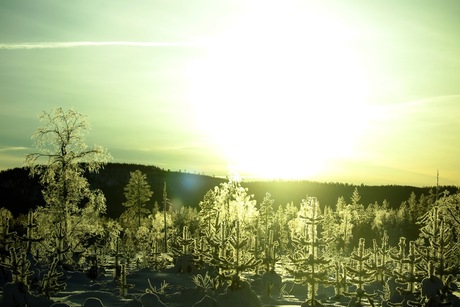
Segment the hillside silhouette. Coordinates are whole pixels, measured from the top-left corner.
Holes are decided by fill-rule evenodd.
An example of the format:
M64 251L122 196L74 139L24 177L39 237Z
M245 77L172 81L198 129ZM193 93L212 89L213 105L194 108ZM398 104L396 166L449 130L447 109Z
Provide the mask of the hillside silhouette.
M163 190L163 183L166 182L168 197L172 202L175 208L182 206L196 207L208 191L227 179L198 174L166 170L153 166L135 164L109 163L99 173L86 175L92 189L99 189L103 191L107 201L107 216L117 218L126 209L121 205L125 201L124 188L128 182L132 171L139 170L145 174L154 194L147 208L151 209L156 201L161 207ZM362 185L358 186L345 183L325 183L310 181L259 181L243 182L242 186L248 188L249 194L253 194L259 204L264 197L265 193L269 192L277 205L289 203L299 204L306 196L315 196L319 201L322 208L326 205L335 207L338 197L343 196L348 203L353 192L357 186L361 198L361 203L365 206L375 202L382 203L385 199L392 208L396 208L414 192L418 198L422 195L426 196L435 193L436 187L420 187L395 185L373 186ZM34 208L45 205L41 192L41 188L37 177L31 178L27 169L23 168L16 168L0 171L0 206L9 209L15 216L27 213L30 208ZM451 193L457 192L457 188L452 186L444 186L439 188L440 191L447 190Z

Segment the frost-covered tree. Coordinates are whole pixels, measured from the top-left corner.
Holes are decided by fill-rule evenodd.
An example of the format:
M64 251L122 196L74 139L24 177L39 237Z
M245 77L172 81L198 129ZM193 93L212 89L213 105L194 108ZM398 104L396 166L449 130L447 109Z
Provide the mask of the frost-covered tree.
M316 299L319 284L328 284L327 271L330 260L324 257L324 248L326 244L325 240L320 237L318 229L323 224L323 217L320 212L319 203L316 198L310 197L302 201L298 215L299 224L297 224L297 229L293 229L293 242L295 246L295 250L293 254L288 256L293 266L286 269L299 281L307 286L308 297L302 306L317 306L321 305Z
M210 264L218 268L219 274L222 278L231 280L231 288L240 287L240 277L241 273L249 269L253 269L261 263L256 261L250 251L249 238L253 236L256 226L258 216L258 212L253 195L249 195L247 189L242 187L240 181L230 178L228 182L223 183L208 192L200 204L200 209L199 213L201 226L203 224L203 235L205 236L208 246L204 249L205 257Z
M460 253L460 248L456 237L458 235L452 225L452 221L447 218L449 216L444 207L440 206L435 206L418 220L422 226L420 236L425 242L426 248L421 252L423 260L425 261L425 268L430 261L434 264L434 274L439 277L443 282L448 275L453 274L455 277L460 271L458 261Z
M274 215L274 209L273 207L274 201L271 197L271 193L266 193L266 194L263 200L260 205L259 212L260 215L259 226L265 238L268 239L269 230L271 227L273 223Z
M280 250L285 250L290 244L291 240L289 222L294 219L296 219L298 210L297 206L292 202L285 205L279 205L274 215L273 224L274 233L275 237L274 238L279 242L280 246L279 245Z
M104 166L111 157L105 149L99 146L88 147L85 141L85 137L88 133L90 128L87 117L72 109L65 111L61 108L57 108L49 112L42 112L39 117L43 125L36 130L32 137L35 143L36 151L26 156L25 165L29 168L31 176L38 175L44 188L42 192L46 203L46 209L49 223L59 228L65 248L69 248L69 237L73 235L81 221L81 208L90 206L95 213L105 212L105 198L100 190L91 190L88 181L84 176L85 172L97 172Z
M168 215L167 213L172 205L172 204L167 194L167 187L166 182L164 182L163 189L163 219L164 247L164 252L167 253L168 251L168 226L167 221Z
M339 241L339 245L346 254L348 254L349 245L353 236L352 231L354 226L353 221L353 213L350 205L347 205L343 197L339 197L337 201L336 211L338 218L338 225L337 234Z
M440 201L439 207L445 213L444 215L447 222L452 225L453 229L456 233L460 233L460 189L457 193L443 197ZM455 242L460 243L458 236L457 235Z
M254 251L256 256L258 253L258 246L263 247L264 255L264 263L266 267L266 271L274 270L275 264L277 260L276 251L279 246L279 242L276 240L274 240L274 222L275 212L273 207L274 201L271 197L271 193L266 193L264 198L260 205L259 212L260 216L256 233L258 233L254 239Z
M351 203L347 206L350 210L351 214L351 222L354 226L352 232L353 232L353 236L352 240L353 244L356 244L358 238L363 237L371 239L372 238L370 224L371 221L365 209L363 204L361 202L361 197L356 186L350 199Z
M370 294L366 292L364 285L370 283L373 279L375 272L369 268L365 265L371 256L371 253L367 253L365 250L365 239L360 237L359 244L357 250L353 251L350 257L351 265L347 265L346 268L347 273L349 276L349 281L356 286L356 290L351 292L344 292L344 296L352 297L352 300L349 304L349 306L363 306L362 301L363 299L367 299L370 305L374 306L372 297L376 296L378 294L374 293Z
M130 172L130 178L128 183L124 189L124 194L126 198L126 202L123 203L123 206L127 207L127 210L135 216L137 220L137 227L141 227L141 221L143 216L147 215L150 211L144 207L150 199L153 194L151 187L148 182L146 175L139 170L134 170L136 171Z
M328 257L335 258L340 258L341 254L338 251L338 231L337 214L333 211L331 207L326 205L324 208L322 227L322 231L321 233L322 237L326 239L327 243L327 248L325 248L325 252L327 253Z
M356 208L360 206L361 195L360 197L360 195L357 187L356 186L352 194L351 199L351 203L352 207Z
M27 222L23 224L26 229L26 234L20 239L26 243L26 251L29 255L30 254L32 250L33 243L37 243L43 240L41 239L43 238L36 237L36 229L38 228L38 224L35 223L34 219L34 215L33 211L30 210L28 213Z
M423 213L421 210L424 208L420 208L418 201L417 203L417 198L415 193L413 192L412 191L408 200L407 199L407 204L409 211L410 218L410 222L416 224L414 223L418 220L416 219L424 214Z

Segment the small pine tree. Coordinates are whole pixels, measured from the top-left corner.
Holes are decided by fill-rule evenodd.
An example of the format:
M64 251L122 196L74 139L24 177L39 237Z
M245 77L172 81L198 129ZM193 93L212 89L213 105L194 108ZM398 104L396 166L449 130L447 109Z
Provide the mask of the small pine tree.
M266 194L263 200L260 205L259 212L260 220L259 218L258 227L261 231L262 238L264 238L264 241L267 242L269 237L269 230L273 227L271 227L273 222L274 216L274 212L273 205L274 201L271 197L271 193L266 193Z
M203 228L202 232L206 235L206 242L208 246L204 249L206 253L203 258L212 266L214 266L218 269L220 276L231 280L231 289L236 289L240 287L240 276L242 272L250 269L254 269L262 263L251 254L251 245L248 238L253 235L256 225L258 214L256 207L256 202L253 198L254 196L248 194L247 189L242 187L240 181L230 178L229 182L222 183L206 194L204 199L200 204L201 208L199 212L200 224Z
M399 248L396 252L390 253L390 257L395 261L396 261L396 269L394 272L397 276L401 276L403 274L405 266L406 252L406 238L404 237L400 237L399 242L398 244Z
M452 274L454 276L460 272L458 262L458 258L459 244L453 240L456 235L452 226L446 218L447 213L438 206L434 206L431 210L421 217L418 223L423 225L420 230L421 232L420 236L425 240L425 244L430 247L424 249L427 251L423 252L419 247L420 253L425 263L425 268L427 263L432 262L435 264L434 273L436 275L443 281L448 276Z
M122 297L126 297L128 293L128 289L133 288L134 286L134 284L129 284L127 281L127 274L126 265L122 263L120 273L120 277L117 281L118 286L119 288L120 294Z
M277 252L279 246L278 241L274 241L274 231L270 229L268 237L268 240L265 245L263 263L265 263L266 267L266 272L274 271L276 263L280 260L280 258Z
M321 232L322 237L326 239L328 243L326 249L329 258L338 258L341 256L338 250L338 234L337 215L330 206L325 206L323 213L324 220L322 226L322 234Z
M56 256L50 265L47 273L45 273L41 282L39 286L39 291L43 294L50 300L51 294L55 294L65 289L67 285L63 282L61 282L63 276L63 272L58 272L58 266L59 260Z
M168 253L168 228L167 217L167 213L172 204L167 196L167 187L166 182L164 182L163 193L163 220L164 242L164 253Z
M183 226L182 235L176 237L175 243L172 247L171 250L176 260L175 268L177 272L181 273L184 272L191 273L195 268L194 250L193 248L195 240L191 235L189 230L187 226Z
M402 284L406 284L406 288L400 287L396 288L399 293L403 296L411 300L416 299L418 293L416 288L416 284L422 280L421 276L417 273L417 266L420 262L422 258L416 251L416 246L415 241L409 241L409 254L405 258L400 261L402 265L405 265L405 268L401 274L399 270L394 272L396 276L395 281Z
M27 223L23 223L26 228L26 233L21 239L21 240L26 242L26 252L31 255L33 244L36 243L43 241L43 238L39 237L36 236L36 228L38 228L38 224L34 222L34 214L32 210L31 209L28 213Z
M181 254L183 255L187 255L191 253L192 252L191 247L195 241L195 239L190 236L190 231L189 231L187 226L184 226L182 232L182 236L180 236L177 238L178 242L181 247Z
M373 280L373 276L375 272L367 268L365 264L370 258L371 254L365 252L365 239L360 237L359 242L358 249L351 254L350 259L356 264L353 266L350 265L346 266L349 277L349 281L356 286L356 291L352 292L344 292L345 296L352 297L352 302L349 304L356 306L362 306L362 300L367 299L371 305L373 305L373 301L372 297L376 296L376 293L370 294L365 292L364 285L369 283Z
M322 304L316 298L317 289L320 284L328 284L326 268L330 261L326 259L321 254L320 248L326 245L323 239L318 236L318 229L321 224L323 219L320 213L319 204L316 198L310 197L303 200L301 206L299 213L299 217L303 222L303 232L297 233L298 237L293 239L295 246L295 251L293 255L288 256L294 268L287 268L289 272L293 274L296 279L307 286L307 290L308 296L303 305L310 306L319 306Z
M349 254L349 249L350 242L353 237L352 231L354 226L353 221L353 213L351 205L347 205L343 197L339 197L337 202L336 209L336 213L338 217L338 225L337 234L339 242L338 246L346 256Z
M15 248L11 247L10 250L10 254L9 259L5 263L1 263L1 265L10 270L12 274L12 281L17 284L29 285L29 277L34 273L30 269L31 264L27 257L26 251L21 253L19 257Z
M377 282L382 283L383 281L383 277L382 279L383 274L378 274L380 261L380 256L378 244L376 239L372 239L373 244L371 250L370 249L371 256L368 262L365 263L366 268L370 270L375 272L374 277L374 281Z
M347 281L347 277L346 266L342 263L336 260L335 262L334 260L334 280L329 283L333 285L335 294L333 298L335 299L339 299L344 296L344 293L348 291L348 288L349 284Z
M0 234L1 235L0 240L0 253L1 257L0 262L5 262L5 260L9 253L11 245L15 243L17 234L16 232L10 232L10 228L9 230L10 224L10 218L6 217L4 217L2 226L2 230Z
M114 279L119 279L121 272L120 260L119 259L122 254L120 251L119 246L119 239L117 236L116 241L116 242L114 254Z
M385 282L389 270L387 262L390 257L390 250L391 250L389 246L389 237L385 229L384 231L381 238L381 244L379 248L379 253L381 257L381 261L378 265L377 263L376 271L376 275L377 275L379 280L383 282L384 280Z
M220 256L217 260L218 266L222 271L225 278L231 280L230 288L234 290L239 289L241 285L241 273L256 267L263 261L259 260L256 260L254 256L249 253L249 237L244 233L240 227L240 222L236 220L231 234L228 238L228 242L231 248L231 250L225 247L222 251Z

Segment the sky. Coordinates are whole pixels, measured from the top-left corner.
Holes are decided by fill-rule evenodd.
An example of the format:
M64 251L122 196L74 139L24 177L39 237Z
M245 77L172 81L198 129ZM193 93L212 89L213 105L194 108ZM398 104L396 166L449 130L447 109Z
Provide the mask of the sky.
M115 162L147 164L167 169L223 176L236 169L244 179L300 179L357 184L400 184L418 186L434 186L438 169L442 185L459 185L460 177L460 39L459 1L416 0L331 1L209 0L181 1L142 0L134 2L115 0L82 1L34 0L34 1L0 1L0 170L23 166L25 155L35 150L31 134L40 126L37 115L57 107L75 110L87 116L92 128L86 142L108 148Z

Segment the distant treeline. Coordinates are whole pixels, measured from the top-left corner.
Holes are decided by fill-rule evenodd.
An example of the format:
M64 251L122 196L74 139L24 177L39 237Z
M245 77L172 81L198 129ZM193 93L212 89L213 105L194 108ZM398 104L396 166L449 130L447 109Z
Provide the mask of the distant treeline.
M225 181L225 179L209 176L189 173L165 170L155 166L132 164L108 163L103 170L96 174L88 174L87 177L92 189L99 189L103 191L107 201L107 215L112 218L118 218L125 209L121 204L125 201L124 188L128 182L132 171L139 170L146 175L149 183L154 193L148 208L152 208L156 201L161 209L163 194L163 185L166 181L168 197L176 207L183 206L196 207L203 198L206 192ZM391 208L398 208L402 202L407 200L413 191L418 198L436 194L436 187L421 187L390 185L381 186L353 185L342 183L324 183L309 181L257 181L253 182L243 182L242 186L248 188L249 194L253 194L259 204L268 191L275 201L275 205L290 203L298 204L307 196L314 196L319 200L321 207L328 205L334 207L341 195L349 202L355 188L358 187L361 198L360 202L366 206L371 203L382 203L385 199ZM9 209L15 216L27 213L29 209L44 205L41 188L37 178L31 178L26 168L16 168L0 172L0 206ZM438 192L448 191L453 194L458 191L458 187L450 186L438 187Z

